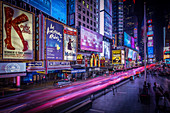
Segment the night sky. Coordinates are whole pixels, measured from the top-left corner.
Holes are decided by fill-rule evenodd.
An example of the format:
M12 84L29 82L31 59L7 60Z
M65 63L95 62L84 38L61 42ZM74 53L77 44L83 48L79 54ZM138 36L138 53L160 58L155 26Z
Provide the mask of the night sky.
M154 46L156 49L155 53L156 52L155 56L156 54L156 59L158 60L162 60L163 56L163 28L165 25L165 20L164 15L170 13L170 4L168 4L168 1L170 0L145 0L146 2L146 8L149 7L151 7L152 8L154 13L153 16L153 21L154 37ZM141 31L141 25L143 20L144 10L144 0L136 0L135 5L135 12L138 18L139 32L140 33ZM141 38L141 35L139 35L139 38Z

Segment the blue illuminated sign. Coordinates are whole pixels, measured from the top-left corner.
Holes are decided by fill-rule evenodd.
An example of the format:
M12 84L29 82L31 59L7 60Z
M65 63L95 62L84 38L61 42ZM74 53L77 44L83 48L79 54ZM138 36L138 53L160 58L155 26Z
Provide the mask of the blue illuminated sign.
M125 31L124 33L124 45L128 47L131 47L131 38Z

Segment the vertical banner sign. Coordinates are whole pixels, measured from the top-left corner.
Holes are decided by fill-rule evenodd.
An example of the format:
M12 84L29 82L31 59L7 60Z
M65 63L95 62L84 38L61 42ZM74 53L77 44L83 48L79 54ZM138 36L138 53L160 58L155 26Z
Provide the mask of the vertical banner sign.
M5 4L4 3L2 8L3 10L3 40L2 38L3 44L3 59L25 59L29 60L33 59L33 41L34 29L33 25L34 23L33 14L13 7Z
M46 59L49 60L63 60L63 25L57 23L53 21L46 19Z
M66 26L64 26L64 60L72 60L76 61L77 47L77 33L76 29L71 28Z

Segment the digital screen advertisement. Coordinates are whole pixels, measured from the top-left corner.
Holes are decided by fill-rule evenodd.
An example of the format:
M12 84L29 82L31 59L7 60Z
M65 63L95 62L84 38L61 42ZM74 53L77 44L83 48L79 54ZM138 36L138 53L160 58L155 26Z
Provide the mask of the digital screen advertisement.
M86 50L91 51L100 52L101 54L102 50L103 45L102 47L103 36L100 34L89 29L82 26L81 27L81 32L80 30L81 40L81 44L80 46L82 50Z
M121 50L112 50L112 64L121 64Z
M137 52L133 51L132 61L133 59L135 61L137 56Z
M152 47L153 45L153 40L148 40L148 47Z
M10 6L5 4L3 4L3 40L3 59L33 59L33 43L34 31L33 22L34 24L33 18L34 18L33 14L29 13L24 11Z
M133 37L131 37L131 47L134 48L135 48L135 41Z
M128 47L131 47L131 38L125 31L124 33L124 45Z
M60 21L66 24L67 22L67 16L66 18L67 10L67 0L22 0L24 1L40 10L50 15Z
M148 47L148 58L153 58L153 47Z
M104 0L104 8L106 12L108 12L112 17L112 0Z
M131 49L129 49L128 54L128 58L132 59L133 55L133 50Z
M104 13L104 36L108 37L108 38L112 39L112 17L106 13Z
M125 51L123 50L121 50L121 64L125 64Z
M77 33L76 29L71 28L71 27L64 26L64 60L72 60L76 61L77 57L76 59L77 49Z
M63 25L57 23L53 21L46 19L46 59L49 60L63 60Z
M52 6L51 11L51 15L58 20L66 24L67 20L67 16L66 18L67 12L67 0L51 0L51 4Z
M101 57L103 57L104 55L105 59L110 59L110 43L106 41L103 41L103 52L101 53L100 54Z

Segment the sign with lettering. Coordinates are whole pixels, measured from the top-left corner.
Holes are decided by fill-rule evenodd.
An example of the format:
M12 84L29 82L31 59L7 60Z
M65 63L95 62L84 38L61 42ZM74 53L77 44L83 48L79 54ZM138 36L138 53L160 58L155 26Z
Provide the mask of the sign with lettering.
M3 36L2 43L3 41L3 59L25 59L32 60L33 58L33 47L34 29L34 22L33 20L34 16L33 14L22 10L16 7L13 7L9 5L3 4L3 8L2 6L3 12L1 12L3 15Z
M50 68L59 67L65 67L69 66L70 68L70 62L66 62L52 61L48 61L48 66L47 64L48 68L52 67Z
M46 59L49 60L63 60L63 25L59 24L59 23L46 19Z

